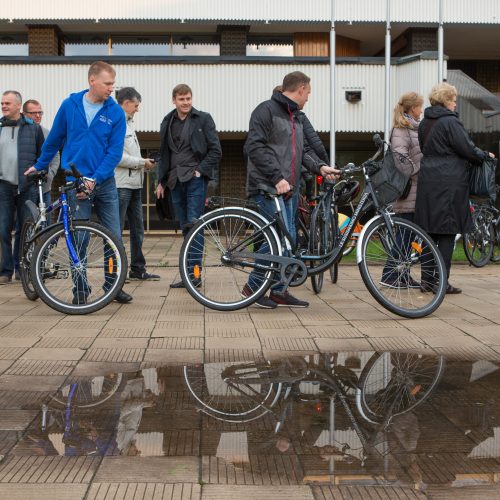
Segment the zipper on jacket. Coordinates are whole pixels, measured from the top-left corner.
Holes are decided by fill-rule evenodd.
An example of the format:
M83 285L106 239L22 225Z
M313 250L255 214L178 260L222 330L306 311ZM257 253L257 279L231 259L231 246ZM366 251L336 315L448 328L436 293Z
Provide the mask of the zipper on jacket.
M289 104L287 105L291 122L292 130L292 144L293 152L292 157L291 172L292 170L291 179L291 184L295 186L295 165L296 153L295 132L295 127L294 123L293 114L290 108Z

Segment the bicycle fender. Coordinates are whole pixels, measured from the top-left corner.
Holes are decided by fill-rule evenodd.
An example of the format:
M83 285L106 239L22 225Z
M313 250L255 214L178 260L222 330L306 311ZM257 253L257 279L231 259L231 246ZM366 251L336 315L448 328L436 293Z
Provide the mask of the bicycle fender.
M361 254L362 256L361 249L361 244L363 240L363 238L367 230L374 224L380 222L378 221L384 218L380 215L377 215L371 219L364 225L358 238L358 240L356 246L356 261L358 265L359 265L362 259Z
M233 207L222 207L211 211L203 215L196 220L199 221L205 220L206 216L222 211L231 209L235 209L243 211L251 215L256 217L260 220L267 225L270 221L263 216L257 212L243 207L235 206ZM269 226L275 240L277 247L279 250L279 255L282 255L282 244L277 232L273 226Z

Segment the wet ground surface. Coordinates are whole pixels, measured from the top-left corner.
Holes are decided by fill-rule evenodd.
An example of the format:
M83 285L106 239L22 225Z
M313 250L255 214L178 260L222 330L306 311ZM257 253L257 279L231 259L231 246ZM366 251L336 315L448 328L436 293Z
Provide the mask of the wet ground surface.
M461 495L497 498L500 491L496 486L500 468L500 370L496 360L454 360L440 356L366 351L290 357L273 361L227 362L153 367L131 372L98 373L90 377L68 377L57 391L43 386L0 392L0 496L10 499L9 492L27 493L55 486L56 498L255 498L311 498L435 498Z
M180 239L167 246L161 238L146 240L147 260L168 267L148 267L162 276L161 282L129 283L125 289L135 297L131 305L113 304L93 315L68 317L57 313L38 301L30 302L23 295L19 283L0 287L0 498L75 499L272 499L499 498L500 436L499 370L500 356L500 266L491 265L478 270L454 265L451 282L465 290L461 295L449 296L431 317L409 321L386 312L368 295L355 266L341 265L338 285L326 283L320 295L313 294L309 282L292 292L312 304L306 309L263 311L254 307L233 313L220 313L202 308L184 291L167 288L178 276L175 266ZM345 390L348 409L337 396Z

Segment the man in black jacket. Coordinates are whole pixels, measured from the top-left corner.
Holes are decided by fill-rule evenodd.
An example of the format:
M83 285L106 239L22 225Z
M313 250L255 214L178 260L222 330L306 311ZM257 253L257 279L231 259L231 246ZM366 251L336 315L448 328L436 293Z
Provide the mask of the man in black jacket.
M10 90L3 93L1 103L3 117L0 120L0 239L1 243L0 284L6 284L11 282L14 269L14 258L12 250L11 234L17 217L21 228L28 214L25 204L27 200L37 201L37 194L35 186L28 181L24 175L25 170L32 166L41 152L44 136L41 127L21 114L22 97L18 91Z
M215 179L222 154L221 147L214 122L210 114L195 109L192 104L192 90L187 84L180 84L173 88L172 99L176 109L167 114L163 120L160 130L160 136L161 142L158 177L159 181L156 193L158 198L164 198L167 186L170 191L176 216L179 221L183 236L186 236L194 220L203 215L208 183L211 179ZM173 288L184 288L184 283L180 281L169 286ZM201 286L201 281L198 277L195 286Z
M281 92L276 90L270 99L258 105L251 115L248 135L245 145L245 151L247 158L247 193L256 203L263 216L274 217L274 202L260 194L258 185L263 184L276 189L278 194L283 195L280 199L281 208L289 233L295 236L295 209L297 202L301 165L305 165L310 170L328 177L340 173L318 158L304 139L303 123L300 112L307 101L311 90L310 78L300 71L287 74L284 78ZM280 283L272 287L269 298L264 296L255 303L260 307L270 309L280 306L297 307L308 307L308 303L294 297L288 293L284 284ZM262 271L254 270L242 291L243 296L250 296L262 284ZM264 253L267 249L261 247L260 252ZM292 196L289 192L295 187Z

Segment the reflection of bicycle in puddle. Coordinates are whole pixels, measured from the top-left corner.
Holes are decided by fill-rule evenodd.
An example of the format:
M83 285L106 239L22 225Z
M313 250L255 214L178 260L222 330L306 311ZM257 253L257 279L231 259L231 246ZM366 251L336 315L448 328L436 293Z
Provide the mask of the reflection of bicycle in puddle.
M377 474L387 477L387 468L380 460L389 453L390 433L398 434L400 425L408 426L414 409L427 399L441 379L445 366L445 358L403 353L360 353L363 361L355 357L346 358L340 353L332 356L315 355L268 362L230 363L209 363L202 365L184 366L184 376L189 390L199 405L201 411L211 417L225 422L236 423L252 422L267 415L274 419L276 433L294 420L293 405L312 404L313 408L329 407L329 420L328 431L316 441L321 448L320 452L330 457L330 473L334 472L335 462L359 463L378 470ZM341 443L342 435L335 427L335 414L336 404L343 408L349 424L357 439ZM354 440L360 445L360 449L353 449Z
M41 432L38 436L31 436L31 440L35 442L46 454L56 454L69 456L82 455L104 455L108 453L112 440L114 429L114 424L107 425L102 429L102 422L97 422L96 407L111 401L122 385L123 377L121 373L77 380L59 389L47 404L42 405ZM109 413L109 417L114 423L118 418L119 406L112 405L117 411Z

